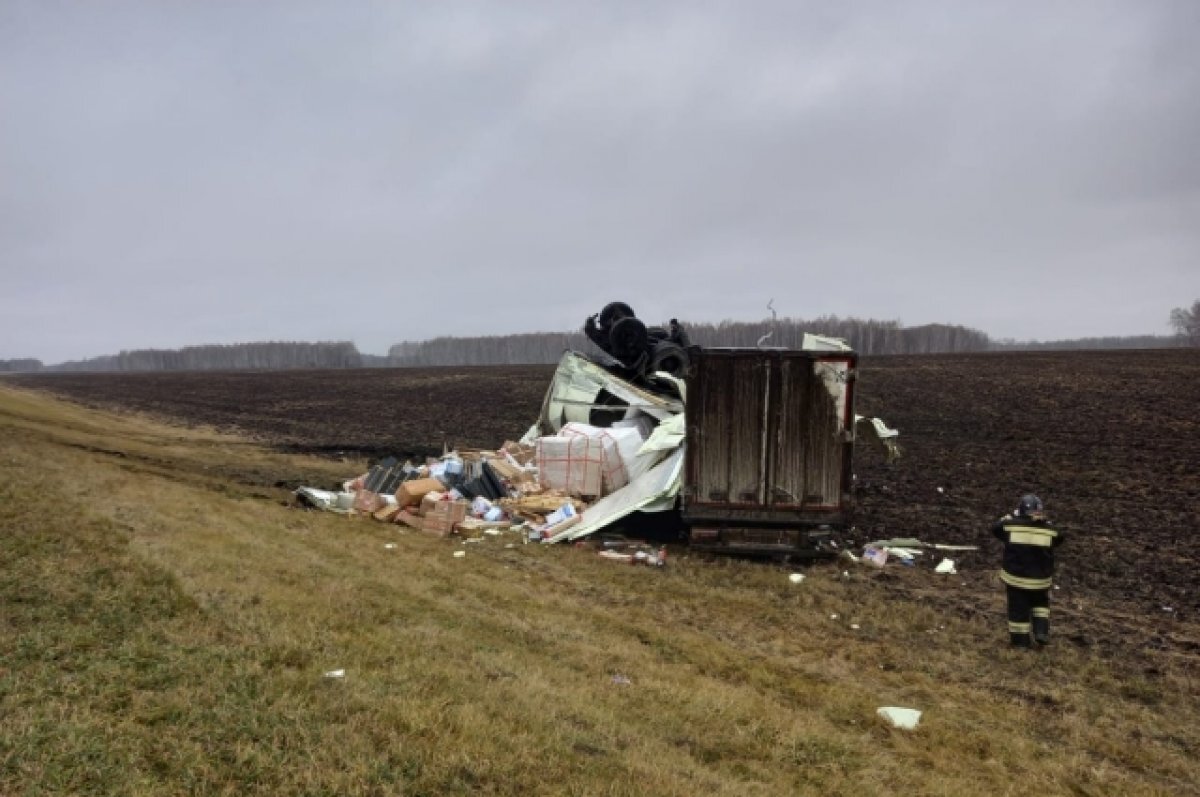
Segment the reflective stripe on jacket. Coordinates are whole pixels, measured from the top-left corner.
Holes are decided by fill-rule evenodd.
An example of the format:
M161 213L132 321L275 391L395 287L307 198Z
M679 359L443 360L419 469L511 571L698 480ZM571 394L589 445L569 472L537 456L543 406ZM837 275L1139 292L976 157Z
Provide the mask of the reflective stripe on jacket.
M1004 543L1003 566L1000 576L1004 583L1021 589L1038 590L1050 588L1054 571L1054 549L1063 542L1064 535L1044 520L1007 517L1002 519L993 526L992 533Z

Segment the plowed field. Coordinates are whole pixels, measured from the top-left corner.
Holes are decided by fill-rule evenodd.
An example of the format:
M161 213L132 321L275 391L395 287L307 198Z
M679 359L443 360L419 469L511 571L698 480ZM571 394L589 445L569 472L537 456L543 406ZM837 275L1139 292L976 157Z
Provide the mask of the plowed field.
M982 551L956 555L960 577L935 576L928 561L913 569L890 565L876 575L883 588L933 601L956 613L995 615L999 590L993 578L999 550L986 531L994 519L1011 509L1024 491L1041 494L1052 518L1067 532L1053 602L1057 625L1074 643L1126 652L1149 646L1187 657L1200 655L1198 577L1200 546L1200 350L1009 353L863 359L858 387L859 413L880 416L899 429L905 457L890 467L869 450L857 457L857 526L846 535L856 543L887 537L916 537L929 542L981 545ZM91 406L146 412L176 421L235 430L288 450L333 455L423 454L442 450L442 446L491 447L521 435L536 418L552 366L490 368L151 374L63 374L9 377L13 383L52 391Z

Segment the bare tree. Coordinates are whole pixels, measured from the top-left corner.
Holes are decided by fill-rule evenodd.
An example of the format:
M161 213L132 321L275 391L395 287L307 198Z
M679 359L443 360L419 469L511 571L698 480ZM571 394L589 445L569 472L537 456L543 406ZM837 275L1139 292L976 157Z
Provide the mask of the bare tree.
M1200 345L1200 299L1194 301L1190 308L1176 308L1171 311L1170 318L1170 324L1175 330L1177 335L1182 338L1190 345Z

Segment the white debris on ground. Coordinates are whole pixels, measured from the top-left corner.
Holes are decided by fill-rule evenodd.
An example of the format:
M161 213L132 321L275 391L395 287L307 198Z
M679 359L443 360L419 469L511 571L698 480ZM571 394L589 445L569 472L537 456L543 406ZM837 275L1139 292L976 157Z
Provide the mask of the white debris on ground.
M877 715L896 728L904 730L912 730L916 728L922 715L922 711L910 708L891 706L877 708Z
M915 538L897 538L886 540L880 540L865 544L861 558L856 557L848 551L843 551L842 558L849 562L865 563L880 568L884 567L890 562L897 562L906 566L915 566L919 557L923 557L927 551L958 552L971 552L979 550L979 546L969 545L954 545L935 543L927 543ZM952 575L957 574L957 562L953 559L943 557L933 569L937 574Z

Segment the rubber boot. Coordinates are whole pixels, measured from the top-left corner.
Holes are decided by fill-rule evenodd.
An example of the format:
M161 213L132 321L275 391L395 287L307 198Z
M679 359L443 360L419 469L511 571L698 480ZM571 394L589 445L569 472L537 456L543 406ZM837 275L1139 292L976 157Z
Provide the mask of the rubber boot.
M1033 639L1040 645L1045 645L1049 643L1049 618L1034 617L1032 623Z
M1010 633L1010 642L1012 647L1024 648L1028 649L1032 647L1031 639L1029 633Z

